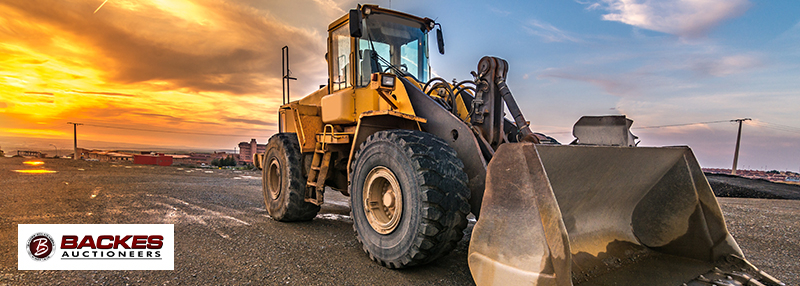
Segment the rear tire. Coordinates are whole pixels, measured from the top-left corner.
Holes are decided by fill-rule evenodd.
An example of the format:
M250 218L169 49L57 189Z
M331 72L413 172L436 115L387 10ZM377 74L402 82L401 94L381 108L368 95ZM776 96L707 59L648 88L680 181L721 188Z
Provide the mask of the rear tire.
M468 179L463 170L463 164L456 156L456 152L442 140L428 133L408 130L389 130L377 132L366 139L354 157L350 175L351 213L358 238L371 259L388 268L401 268L430 262L449 253L463 237L463 231L467 224L466 216L471 211L468 202L470 194L467 184Z
M304 198L305 194L306 178L302 169L303 155L300 151L297 135L293 133L280 133L274 135L270 138L266 148L266 154L262 163L262 187L264 194L266 208L269 214L273 219L284 222L297 221L307 221L313 219L319 211L320 207L312 203L305 202Z

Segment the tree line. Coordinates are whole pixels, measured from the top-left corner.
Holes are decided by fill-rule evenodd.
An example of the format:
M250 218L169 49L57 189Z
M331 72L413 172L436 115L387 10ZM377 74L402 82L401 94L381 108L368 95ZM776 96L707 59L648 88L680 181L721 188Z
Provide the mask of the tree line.
M236 166L236 161L233 156L227 156L226 158L222 159L213 159L211 163L211 165L223 167L221 166Z

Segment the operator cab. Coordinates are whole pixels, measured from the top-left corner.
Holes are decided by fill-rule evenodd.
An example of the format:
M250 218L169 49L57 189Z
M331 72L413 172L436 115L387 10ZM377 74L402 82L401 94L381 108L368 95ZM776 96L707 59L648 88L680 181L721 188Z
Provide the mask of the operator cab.
M409 77L423 83L428 81L430 73L428 49L428 33L436 24L432 19L422 18L399 12L380 8L376 5L365 5L353 10L329 26L329 73L331 93L351 86L360 87L368 87L373 73L392 73L398 76Z

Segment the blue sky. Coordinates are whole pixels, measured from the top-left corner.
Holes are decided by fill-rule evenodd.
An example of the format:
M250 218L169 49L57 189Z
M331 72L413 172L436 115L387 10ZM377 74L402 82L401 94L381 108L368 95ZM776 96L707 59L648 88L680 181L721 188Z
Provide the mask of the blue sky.
M717 121L748 117L754 119L743 126L740 167L800 170L800 8L800 3L789 1L528 1L438 3L428 7L421 3L395 1L392 7L435 18L444 25L448 52L445 56L434 55L431 61L434 71L445 78L466 78L482 55L495 55L507 59L511 67L509 84L528 118L537 130L552 134L562 142L572 141L571 126L582 115L624 114L635 121L634 127ZM702 166L731 168L737 126L733 122L675 127L633 130L642 140L641 146L688 145L694 148Z
M451 1L378 1L374 4L437 20L444 30L447 54L431 53L432 72L446 79L468 79L483 55L493 55L510 61L509 86L534 130L552 135L563 143L572 142L571 127L582 115L624 114L634 120L633 132L641 138L641 146L690 145L704 167L731 167L737 126L729 122L661 128L635 129L643 127L749 118L743 130L739 168L800 171L800 5L797 1L701 0ZM98 10L103 0L46 1L42 0L7 0L0 3L0 145L32 147L21 138L25 136L68 143L73 131L65 122L82 122L81 139L226 150L252 137L263 143L275 132L276 110L280 103L280 47L290 45L293 75L299 79L292 83L293 99L312 92L326 81L325 45L327 25L359 4L354 1L316 0L273 1L253 0L109 0ZM157 133L142 130L171 131Z

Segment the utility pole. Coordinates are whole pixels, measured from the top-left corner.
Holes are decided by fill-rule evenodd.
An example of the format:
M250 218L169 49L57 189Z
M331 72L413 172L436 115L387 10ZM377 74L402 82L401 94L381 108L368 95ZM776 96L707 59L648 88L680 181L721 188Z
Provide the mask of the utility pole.
M78 156L79 156L78 152L77 141L77 126L80 125L84 125L81 123L77 123L69 122L66 124L72 124L74 128L73 132L74 136L74 149L73 160L78 160Z
M736 145L731 175L736 175L737 166L738 162L738 158L740 145L741 134L742 128L742 122L744 121L753 120L750 118L741 118L743 119L739 119L731 120L731 122L738 122L739 126L738 127L738 131Z

